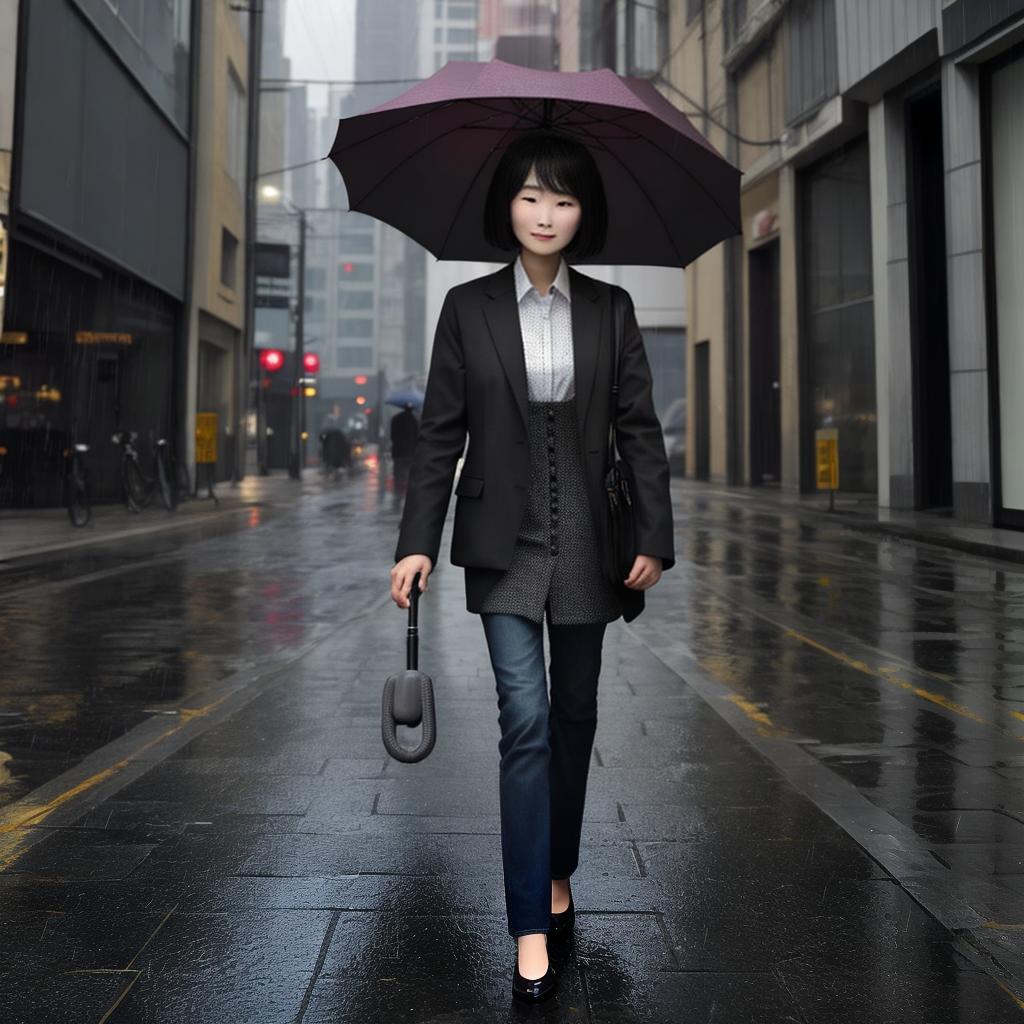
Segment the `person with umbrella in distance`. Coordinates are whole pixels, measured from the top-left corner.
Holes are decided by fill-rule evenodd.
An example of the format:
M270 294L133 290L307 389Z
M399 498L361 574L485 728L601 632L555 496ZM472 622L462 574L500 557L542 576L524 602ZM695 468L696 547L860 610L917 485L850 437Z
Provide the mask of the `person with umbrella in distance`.
M412 401L405 401L401 411L392 417L389 425L395 494L404 494L415 449L418 432L418 423Z
M629 622L643 611L645 594L674 563L673 526L664 438L653 404L651 374L631 299L624 290L577 271L574 262L682 266L740 227L738 174L649 82L622 78L608 69L575 73L534 71L496 60L484 63L453 62L422 83L366 114L342 120L331 155L345 179L351 208L372 214L418 238L438 258L502 260L501 270L450 288L440 309L391 578L391 597L406 609L416 574L424 592L436 561L456 467L469 438L458 482L450 561L465 568L466 609L480 616L497 688L501 846L508 933L517 941L511 994L528 1002L550 997L558 984L548 945L570 934L576 917L570 878L577 869L589 765L597 722L597 691L606 626L620 617ZM619 454L632 471L635 559L619 581L610 583L602 568L610 548L605 481L613 410ZM617 394L613 394L613 338L620 336ZM614 310L625 308L624 326L616 333ZM544 644L545 620L551 648L547 677Z

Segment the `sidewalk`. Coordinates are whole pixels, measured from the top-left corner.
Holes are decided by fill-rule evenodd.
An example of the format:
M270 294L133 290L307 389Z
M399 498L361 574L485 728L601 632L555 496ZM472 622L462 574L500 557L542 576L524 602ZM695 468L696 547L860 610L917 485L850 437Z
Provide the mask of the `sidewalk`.
M945 514L925 511L909 511L880 508L874 495L851 495L836 493L834 511L828 512L829 494L798 494L771 487L730 486L673 477L671 487L676 496L696 497L703 493L758 508L789 511L803 519L812 519L845 528L935 545L976 555L1024 563L1024 532L962 523Z
M465 611L462 572L442 561L421 604L420 666L435 680L438 744L424 763L406 766L385 758L380 737L380 695L384 677L404 664L405 620L376 585L359 590L361 611L339 621L325 574L291 610L318 627L285 664L257 664L211 685L198 700L146 721L0 813L0 899L7 938L0 977L0 1019L10 1023L74 1020L122 1024L175 1021L260 1024L493 1023L520 1019L509 995L515 943L507 934L502 886L498 796L498 730L493 677L479 620ZM580 868L572 880L578 916L575 940L551 951L561 989L542 1014L551 1021L762 1024L1007 1024L1021 1020L1020 1003L960 951L956 936L931 917L891 875L719 714L692 683L657 657L621 619L607 630ZM338 553L335 575L348 589L360 558L378 575L392 544L393 510L374 540L375 518L364 520L356 548ZM276 537L296 533L289 514L261 540L267 578L281 572Z
M65 508L23 509L0 509L0 567L47 554L114 542L124 539L192 527L217 517L230 516L251 508L288 504L304 494L320 492L324 487L316 466L305 469L301 481L294 480L283 470L276 470L267 476L249 475L238 483L222 482L214 486L215 501L206 496L206 489L201 489L198 497L189 497L173 512L167 512L155 495L152 504L140 513L132 513L122 504L94 505L90 521L85 527L77 528L72 525Z

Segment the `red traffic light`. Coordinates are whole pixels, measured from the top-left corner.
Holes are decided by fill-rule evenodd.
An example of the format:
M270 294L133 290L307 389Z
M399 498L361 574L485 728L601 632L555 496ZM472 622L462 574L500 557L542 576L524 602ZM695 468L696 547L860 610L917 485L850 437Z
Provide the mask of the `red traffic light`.
M320 368L320 358L318 354L310 352L304 354L303 359L304 370L308 373L317 373Z
M342 269L344 273L353 273L353 266L354 266L352 262L346 262L342 264Z
M263 369L269 372L274 372L280 369L284 363L284 354L281 350L269 348L261 350L259 358L260 364Z
M355 384L360 385L365 385L367 382L367 377L364 375L358 375L353 378Z

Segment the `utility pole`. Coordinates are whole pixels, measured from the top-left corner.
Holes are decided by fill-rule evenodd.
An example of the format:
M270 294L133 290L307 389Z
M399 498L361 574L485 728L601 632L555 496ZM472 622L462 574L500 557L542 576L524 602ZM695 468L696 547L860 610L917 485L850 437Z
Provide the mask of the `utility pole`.
M303 436L305 429L305 402L304 329L306 238L306 210L299 207L299 241L295 360L294 360L292 389L294 393L291 418L292 426L289 451L290 455L290 476L300 480L305 456L305 442Z
M256 211L257 198L261 55L262 45L262 5L253 1L247 9L249 18L247 76L247 133L245 219L245 301L243 347L241 362L243 380L238 393L240 402L249 407L252 382L256 382L257 457L260 475L267 475L264 403L265 397L262 392L262 374L257 362L254 342L256 281L255 262L257 222ZM237 430L234 480L239 481L244 476L247 441L245 425L246 417L242 414Z

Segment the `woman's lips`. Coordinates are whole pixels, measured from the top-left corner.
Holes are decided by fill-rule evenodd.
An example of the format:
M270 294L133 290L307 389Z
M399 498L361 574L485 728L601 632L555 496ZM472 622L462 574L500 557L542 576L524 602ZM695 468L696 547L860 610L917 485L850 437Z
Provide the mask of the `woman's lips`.
M534 232L535 233L531 233L533 237L543 240L549 240L555 237L554 235L546 235Z

